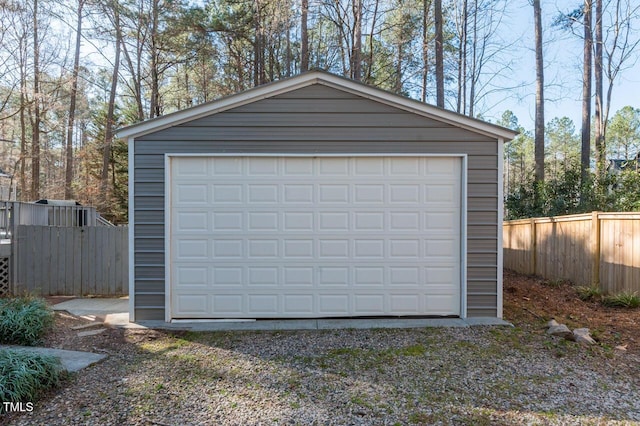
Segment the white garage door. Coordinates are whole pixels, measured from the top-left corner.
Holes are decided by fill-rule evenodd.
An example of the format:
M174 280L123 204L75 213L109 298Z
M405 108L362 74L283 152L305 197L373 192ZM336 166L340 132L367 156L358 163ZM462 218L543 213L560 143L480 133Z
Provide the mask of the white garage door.
M430 315L461 315L461 191L462 161L461 157L379 156L170 156L168 171L169 234L167 244L169 254L168 285L171 318L284 318Z

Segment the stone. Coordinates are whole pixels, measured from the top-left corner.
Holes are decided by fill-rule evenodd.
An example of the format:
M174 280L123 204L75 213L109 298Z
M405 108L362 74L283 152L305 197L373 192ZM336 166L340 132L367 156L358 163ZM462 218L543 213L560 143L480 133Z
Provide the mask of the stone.
M574 340L578 343L585 345L592 345L597 343L595 341L591 336L588 328L578 328L580 329L575 329L573 332Z
M98 326L102 326L105 324L102 322L97 321L99 322L94 322L86 324L75 326L71 327L72 330L79 330L96 327Z
M547 324L547 328L554 327L554 326L558 326L560 325L555 319L551 319Z
M78 337L84 337L99 334L107 330L105 328L101 328L99 329L84 331L82 331L78 333Z
M560 337L564 338L568 340L573 340L573 334L569 328L564 324L557 324L559 325L552 326L548 328L547 333L551 335Z

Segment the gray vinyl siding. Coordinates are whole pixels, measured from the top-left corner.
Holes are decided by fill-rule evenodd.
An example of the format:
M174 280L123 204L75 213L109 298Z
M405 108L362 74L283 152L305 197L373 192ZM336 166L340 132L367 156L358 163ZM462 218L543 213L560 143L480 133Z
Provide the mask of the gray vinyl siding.
M497 279L498 273L498 143L497 139L446 124L378 102L322 85L314 85L248 104L137 138L134 142L134 236L135 314L137 320L164 319L164 153L387 153L468 154L467 245L467 316L496 316L498 299Z

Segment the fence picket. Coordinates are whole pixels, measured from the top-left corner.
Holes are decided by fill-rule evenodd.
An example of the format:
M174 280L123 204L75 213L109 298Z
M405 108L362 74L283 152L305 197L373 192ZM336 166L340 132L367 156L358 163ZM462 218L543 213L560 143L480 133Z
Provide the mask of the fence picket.
M78 296L91 294L104 295L119 295L126 294L128 290L128 271L125 264L122 268L122 259L127 259L128 236L126 227L57 227L33 225L19 225L16 230L15 247L13 254L16 258L17 267L13 277L17 293L34 292L43 295L74 295Z
M610 213L594 212L589 214L505 221L503 225L503 250L504 267L518 272L528 274L534 273L548 279L567 279L578 285L599 285L604 293L640 292L640 239L636 237L640 232L640 213Z

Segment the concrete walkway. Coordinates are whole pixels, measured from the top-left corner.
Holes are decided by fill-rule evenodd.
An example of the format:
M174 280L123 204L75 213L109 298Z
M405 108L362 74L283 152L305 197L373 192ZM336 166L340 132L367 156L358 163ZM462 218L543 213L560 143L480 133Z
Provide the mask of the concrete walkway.
M129 322L129 301L127 296L120 298L76 298L59 303L52 306L53 310L58 311L65 311L88 320L95 321L101 321L105 325L118 328L145 328L137 324Z
M87 352L56 349L49 348L6 345L0 345L0 350L7 349L23 352L31 352L43 355L48 355L56 357L60 359L64 369L70 372L76 372L81 370L106 358L106 355Z

